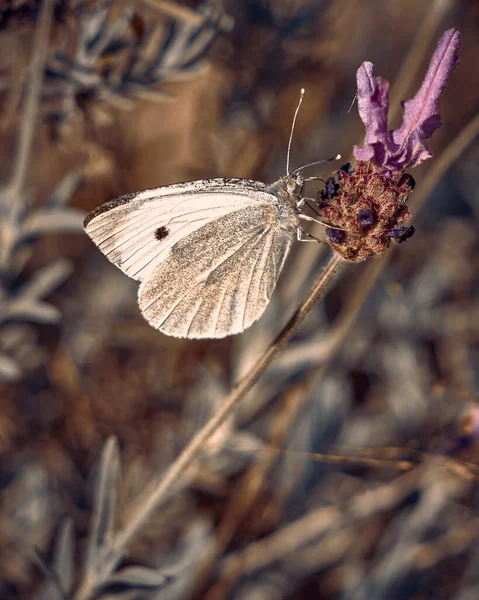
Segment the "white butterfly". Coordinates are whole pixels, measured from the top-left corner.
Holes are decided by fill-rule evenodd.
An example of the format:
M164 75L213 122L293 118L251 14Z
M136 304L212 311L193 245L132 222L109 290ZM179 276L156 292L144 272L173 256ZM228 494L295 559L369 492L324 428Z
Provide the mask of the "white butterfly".
M220 338L244 331L262 315L270 299L294 239L301 239L300 219L313 220L300 212L304 179L299 169L270 185L245 179L210 179L170 185L120 197L102 205L88 214L84 223L85 231L104 254L126 274L140 282L138 301L142 314L149 323L167 335L190 338Z

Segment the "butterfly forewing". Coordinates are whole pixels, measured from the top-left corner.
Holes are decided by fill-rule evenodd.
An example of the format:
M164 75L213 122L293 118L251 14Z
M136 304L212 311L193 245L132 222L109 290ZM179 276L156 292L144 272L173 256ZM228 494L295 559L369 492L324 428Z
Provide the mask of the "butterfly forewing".
M209 222L233 210L254 204L257 200L254 195L266 188L264 184L248 180L217 179L191 182L183 184L176 184L121 197L111 202L106 203L90 213L85 220L85 230L110 261L131 277L140 281L168 256L170 249L180 240Z

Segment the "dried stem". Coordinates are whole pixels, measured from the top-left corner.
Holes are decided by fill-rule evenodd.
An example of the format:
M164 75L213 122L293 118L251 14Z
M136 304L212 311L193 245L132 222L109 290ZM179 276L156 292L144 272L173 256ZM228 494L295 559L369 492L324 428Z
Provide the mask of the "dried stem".
M142 3L151 7L154 9L159 11L166 15L195 26L201 26L205 20L203 15L188 8L189 7L181 6L172 2L166 2L163 0L142 0Z
M285 345L310 311L314 305L323 295L329 285L345 263L339 255L334 254L330 258L322 273L314 284L307 298L294 314L275 340L264 353L254 366L233 390L220 409L193 438L180 455L167 471L156 487L144 497L140 498L130 520L117 535L112 545L109 555L111 557L101 575L104 579L111 573L123 556L126 547L135 535L139 532L153 512L171 493L178 481L195 459L208 439L213 435L238 404L251 389L275 357ZM85 600L91 597L94 582L86 582L76 595L74 600Z
M47 56L49 39L52 17L52 11L54 0L43 0L38 25L35 32L32 53L32 59L30 63L28 77L29 90L22 119L18 149L12 171L12 176L8 187L12 194L17 194L23 189L30 159L39 103L39 97L43 80L44 68Z
M141 0L144 4L149 6L154 9L159 11L166 15L175 19L192 25L198 27L202 25L206 21L206 17L200 13L192 10L186 6L182 6L173 2L167 2L163 0ZM229 29L234 25L232 19L224 15L225 21L225 27Z
M282 454L288 457L296 457L303 460L306 459L316 462L321 462L327 464L340 464L350 466L365 466L375 468L383 468L404 471L409 471L415 467L416 463L410 460L402 460L400 459L394 460L378 458L372 458L350 455L339 455L288 450L283 450L272 447L255 449L255 452L275 455Z
M305 384L285 388L275 407L269 429L269 442L272 451L264 453L255 448L257 459L250 469L243 475L228 503L227 509L218 526L216 534L210 543L205 547L204 555L195 584L196 594L201 595L216 565L217 560L221 557L233 538L238 529L253 511L255 503L264 488L268 474L282 451L277 449L284 444L288 434L290 426L299 411L307 400L302 388ZM288 450L283 452L289 454Z
M48 48L49 35L51 26L53 5L54 0L45 0L42 5L38 24L36 28L27 80L29 84L26 102L20 125L18 148L15 157L10 180L0 192L0 199L2 214L2 219L0 231L0 266L3 270L8 271L12 250L14 246L18 231L18 215L23 208L22 193L26 179L31 154L44 69Z

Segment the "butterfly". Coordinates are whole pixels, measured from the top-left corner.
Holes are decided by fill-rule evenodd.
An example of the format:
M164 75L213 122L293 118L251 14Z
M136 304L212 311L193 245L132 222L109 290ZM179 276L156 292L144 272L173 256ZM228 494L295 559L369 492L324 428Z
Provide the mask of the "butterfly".
M142 314L149 324L170 336L186 338L221 338L244 331L260 317L268 304L294 239L301 239L300 220L315 220L300 212L305 200L302 196L304 181L300 168L271 184L244 179L224 178L200 180L170 185L123 196L103 204L88 214L84 222L85 231L106 257L127 275L139 281L138 303ZM304 92L295 113L291 135ZM289 169L290 136L287 163L287 174Z

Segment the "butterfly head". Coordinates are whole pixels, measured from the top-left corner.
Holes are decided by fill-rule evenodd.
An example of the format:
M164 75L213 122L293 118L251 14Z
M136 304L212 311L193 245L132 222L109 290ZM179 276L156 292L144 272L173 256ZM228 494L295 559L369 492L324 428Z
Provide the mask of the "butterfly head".
M298 174L289 175L284 178L285 182L285 186L288 193L295 196L302 196L303 191L304 187L304 178L301 173L296 173Z

